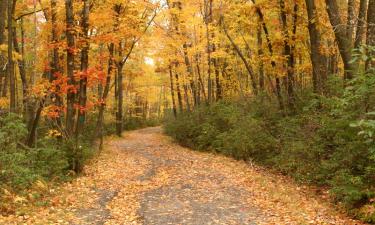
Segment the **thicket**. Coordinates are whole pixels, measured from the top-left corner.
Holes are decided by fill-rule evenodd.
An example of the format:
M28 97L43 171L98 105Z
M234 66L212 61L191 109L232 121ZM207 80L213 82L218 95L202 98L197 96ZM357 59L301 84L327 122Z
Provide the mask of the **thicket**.
M336 201L344 204L352 213L368 222L375 222L375 156L375 74L373 69L367 73L359 75L344 88L342 78L331 76L325 95L317 95L312 92L305 91L298 99L295 113L291 115L285 115L281 113L276 103L264 96L256 97L248 100L226 101L220 101L209 106L202 106L190 113L179 114L177 118L170 117L166 120L165 131L183 145L199 150L216 152L242 160L253 160L261 164L278 170L293 177L298 181L329 188Z
M69 180L79 173L86 162L98 152L95 140L96 121L89 118L85 127L85 131L78 138L77 142L75 138L69 139L63 139L56 130L50 130L48 124L41 124L38 134L38 140L33 148L28 147L24 143L27 138L28 132L27 126L21 116L14 114L0 116L0 210L2 214L14 213L18 204L22 204L25 200L34 202L40 204L43 200L44 193L32 189L41 185L47 186L52 182L61 182ZM149 119L143 120L136 118L128 118L124 120L124 129L129 130L135 129L151 125L158 125L158 119ZM105 135L112 135L116 133L116 127L112 119L112 122L105 123L103 129ZM18 196L22 201L15 201L14 196Z

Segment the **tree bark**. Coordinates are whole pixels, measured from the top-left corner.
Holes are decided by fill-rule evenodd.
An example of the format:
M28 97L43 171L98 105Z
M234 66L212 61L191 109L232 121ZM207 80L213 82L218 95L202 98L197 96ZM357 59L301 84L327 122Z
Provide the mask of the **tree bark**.
M295 104L294 81L294 73L295 75L294 66L295 61L294 54L294 46L290 43L294 40L296 32L297 26L297 19L298 7L297 3L294 3L293 26L293 33L291 38L288 31L288 29L287 18L285 4L284 0L280 0L279 2L280 6L281 22L282 20L283 32L285 37L284 42L284 54L287 58L287 78L286 76L288 101L289 109L293 112L295 112Z
M325 0L327 7L327 12L329 16L330 22L332 26L333 30L335 34L335 38L337 42L340 54L344 64L345 74L345 79L352 79L353 77L353 73L355 70L354 66L350 63L351 59L351 43L349 39L348 41L347 31L343 25L342 18L341 18L337 2L337 0Z
M367 40L366 44L369 46L375 46L375 0L369 0L367 16L367 22L368 26L367 29ZM375 67L375 62L373 59L372 61L368 60L366 63L366 69L368 69L371 67ZM373 53L369 53L369 54L373 54L369 58L374 57Z
M15 7L15 2L12 0L8 0L8 63L7 68L9 80L10 92L10 112L15 113L16 111L16 87L14 70L13 53L13 31L12 33L13 25L13 16Z
M182 95L180 85L179 76L177 72L175 72L176 86L178 101L180 114L181 113L183 112L183 106Z
M172 100L173 113L175 118L177 118L177 109L176 105L175 96L174 86L173 77L172 66L170 65L169 67L170 81L171 92Z
M119 137L123 136L122 135L123 125L123 66L121 65L120 64L117 68L117 81L118 101L116 117L116 132Z
M114 63L114 45L112 42L109 46L109 53L108 66L106 80L104 88L100 96L100 101L98 117L97 121L96 132L97 130L96 135L100 138L100 142L99 149L101 150L103 147L103 129L104 129L103 125L104 121L104 113L106 106L106 102L110 89L111 77L113 69ZM100 85L100 86L102 90L102 85Z
M75 111L74 107L75 99L74 86L76 82L74 77L75 59L75 53L74 21L74 17L73 0L65 0L66 18L66 27L67 49L67 72L69 89L68 90L67 96L66 129L67 133L70 137L73 133L74 129L74 119Z
M263 57L263 41L262 37L261 26L258 26L257 31L257 37L258 53L259 65L258 63L259 79L259 87L262 92L266 91L265 90L264 70L264 66L263 61L261 58Z
M24 57L23 47L22 47L22 51L19 47L19 45L17 35L17 30L15 26L13 28L13 41L14 49L18 54L22 55L22 59L18 60L18 64L20 76L22 83L22 94L23 108L23 112L24 118L26 122L31 118L28 118L29 115L27 111L28 107L29 92L28 82L26 78L26 71ZM22 42L22 46L24 45L24 34L22 30L22 36L21 38Z
M368 0L360 0L360 5L358 14L358 18L357 29L355 38L354 47L356 49L358 49L362 43L364 33L365 29L365 25L366 21L365 22L367 6Z
M80 82L79 101L79 105L80 109L78 111L78 116L76 128L77 137L83 128L86 118L87 91L88 76L87 72L89 64L89 44L90 46L88 34L89 30L89 22L90 4L88 0L83 0L84 4L82 12L82 16L81 21L82 30L83 46L81 52L81 73Z
M317 23L317 18L315 13L316 11L316 7L315 0L305 0L306 2L308 18L308 26L310 38L311 59L313 72L313 88L315 93L323 93L327 77L327 72L328 74L326 63L327 65L326 57L320 52L321 46L321 35L316 25Z
M5 40L5 30L7 14L6 15L7 9L7 1L3 0L0 3L0 45L4 44ZM6 73L4 69L6 64L5 59L6 58L2 55L0 55L0 96L2 93L3 87L3 83L6 76Z
M353 45L353 37L355 22L355 0L348 0L347 15L347 27L346 32L347 30L347 39L349 44L348 44L352 49Z

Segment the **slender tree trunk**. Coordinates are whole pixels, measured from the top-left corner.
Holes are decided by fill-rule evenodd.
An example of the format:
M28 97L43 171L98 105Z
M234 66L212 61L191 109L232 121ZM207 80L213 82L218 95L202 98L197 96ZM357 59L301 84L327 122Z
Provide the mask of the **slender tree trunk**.
M24 44L24 33L25 32L21 31L22 37L21 36L22 44L22 51L19 47L19 45L17 35L17 31L16 27L13 27L13 39L14 49L18 54L22 55L22 59L18 60L18 64L20 76L22 83L22 93L23 109L23 113L25 121L27 122L32 118L28 118L29 115L27 111L28 107L28 103L29 95L28 90L29 90L27 78L26 80L26 70L25 65L23 48ZM21 25L21 26L23 30L23 25ZM23 20L20 22L23 23Z
M367 25L368 23L367 32L367 40L366 44L369 46L375 46L375 0L369 0L367 16ZM368 69L371 67L375 67L375 62L373 59L372 61L368 60L366 63L366 69ZM368 53L371 54L370 57L370 58L375 56L373 53Z
M100 151L103 147L103 139L104 133L103 135L104 123L104 113L106 106L106 101L110 90L111 78L112 73L114 64L114 45L112 42L109 46L109 52L108 67L105 85L100 97L100 101L99 110L98 116L96 129L96 133L100 139L100 143L99 147ZM102 85L101 88L99 89L102 89Z
M6 15L7 9L7 2L6 0L2 0L0 3L0 45L4 44L5 40L5 30L7 14ZM5 65L6 65L5 58L7 57L2 57L4 56L0 54L0 96L2 96L3 84L4 80L6 76Z
M313 88L315 93L323 93L328 71L327 70L326 61L326 57L320 52L321 46L321 36L319 31L316 25L318 19L315 14L316 8L315 0L305 0L306 2L308 17L308 26L310 38L311 58L313 73Z
M176 86L177 95L178 99L179 109L180 113L183 112L183 106L182 95L180 85L179 76L177 72L175 72Z
M348 44L352 49L353 46L353 36L355 24L355 0L348 0L347 15L347 27L346 32Z
M259 78L259 87L262 92L266 91L265 90L264 70L264 66L263 61L261 58L263 57L263 42L262 37L261 26L258 26L257 31L257 38L258 52L259 66L258 64Z
M173 79L174 81L173 75L172 68L171 64L169 67L170 83L171 91L172 101L173 113L175 118L177 118L177 110L175 97L174 84Z
M194 102L195 107L197 104L197 93L194 80L194 75L192 65L189 59L188 54L187 48L187 44L186 43L183 45L184 53L184 57L186 68L187 66L187 71L189 75L190 85L192 90Z
M50 63L51 65L51 70L50 83L53 83L58 77L62 75L61 72L60 64L59 59L60 59L59 52L59 48L57 45L59 40L58 33L56 25L57 25L57 0L51 0L51 35L52 35L51 39L53 46L52 55L52 59ZM59 93L60 89L60 85L55 85L56 93L53 93L53 104L55 104L59 109L58 110L59 116L53 121L57 124L54 125L59 129L63 128L62 127L62 123L61 119L62 115L61 110L60 112L63 102L63 101Z
M6 26L7 10L7 2L6 0L2 0L0 3L0 44L3 44L5 41L5 30Z
M347 37L347 31L344 26L341 25L343 24L342 20L337 2L337 0L325 0L327 6L327 10L331 24L335 34L335 36L338 46L342 60L343 60L345 72L345 79L352 79L353 77L353 73L355 70L354 66L350 63L351 59L351 42Z
M203 97L206 103L208 104L208 99L207 97L205 88L201 72L200 65L199 55L197 55L196 58L196 65L198 77L198 81L200 88L201 92L202 90Z
M211 55L212 51L212 47L210 34L209 27L212 22L212 6L213 0L205 0L205 16L204 20L206 28L207 49L207 59L208 67L207 71L208 75L207 86L208 94L208 98L207 100L209 104L212 102L212 59Z
M116 117L116 132L119 137L121 137L123 129L123 65L119 65L117 69L117 79L118 89L117 87L118 95L118 101Z
M32 147L35 145L36 136L37 132L37 128L39 123L42 111L44 107L44 105L45 99L43 98L39 103L38 107L36 111L35 116L32 121L26 144L27 146Z
M184 84L183 87L184 89L185 99L187 112L190 112L191 110L190 101L189 99L188 88L187 84Z
M362 43L363 37L365 31L366 17L366 13L368 0L360 0L360 5L358 14L358 18L357 29L355 39L354 48L357 49L359 48Z
M283 26L283 32L285 37L284 42L284 54L287 58L288 59L287 66L286 89L287 87L288 102L289 108L292 112L295 112L295 104L294 81L294 73L295 75L294 66L294 47L289 43L293 42L297 27L297 19L298 7L297 3L294 3L293 28L293 33L291 38L288 31L288 29L287 18L284 0L280 0L281 18Z
M218 59L214 58L216 59L213 59L213 63L215 70L215 74L216 90L216 98L217 100L221 100L223 96L222 95L222 88L220 78L220 73Z
M83 0L84 4L82 14L81 23L83 35L82 34L83 42L83 47L81 51L81 73L80 82L79 101L79 105L80 109L78 111L78 116L76 128L77 137L83 128L86 118L87 91L88 76L87 72L89 64L89 39L88 35L89 29L89 22L90 4L88 0Z
M75 83L74 72L75 64L74 59L75 61L75 56L74 50L75 52L74 21L74 17L73 0L65 0L66 18L66 27L67 49L67 72L69 89L67 94L66 127L67 133L69 137L73 134L74 128L75 108L74 110L75 98L74 87Z
M13 53L13 34L12 30L13 26L13 18L14 8L15 2L12 0L8 0L8 63L7 68L9 80L10 92L10 112L15 113L16 111L16 87L14 70Z

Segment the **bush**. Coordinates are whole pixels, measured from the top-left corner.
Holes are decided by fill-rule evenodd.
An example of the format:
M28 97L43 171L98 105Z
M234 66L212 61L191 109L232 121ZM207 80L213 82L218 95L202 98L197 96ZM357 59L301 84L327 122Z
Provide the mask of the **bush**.
M223 101L213 104L209 107L205 106L200 107L191 113L180 114L177 119L171 117L166 119L165 132L184 145L195 149L218 152L238 159L253 160L266 166L270 166L284 173L292 176L299 181L329 187L337 202L342 202L347 208L366 221L373 222L375 215L374 210L368 210L374 207L375 188L375 74L363 74L357 76L345 90L337 85L337 78L333 76L330 81L326 96L319 96L306 92L297 103L297 114L289 116L284 116L277 110L275 102L266 101L263 97L255 98L245 103Z

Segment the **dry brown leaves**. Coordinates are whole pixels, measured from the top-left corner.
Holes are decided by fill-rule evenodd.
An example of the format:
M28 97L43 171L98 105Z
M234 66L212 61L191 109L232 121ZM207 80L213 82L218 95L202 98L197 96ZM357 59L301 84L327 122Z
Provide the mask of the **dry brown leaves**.
M59 188L48 187L46 192L50 193L48 199L49 207L24 205L25 211L21 214L4 217L0 217L0 224L95 224L95 222L88 222L87 215L83 215L81 209L103 208L109 212L110 218L104 218L105 224L112 225L133 225L142 224L142 219L139 215L140 203L144 193L169 185L177 186L188 183L195 190L205 190L209 185L210 191L224 187L234 186L246 190L249 194L241 200L257 207L262 212L260 218L256 218L258 224L276 225L285 224L309 224L324 225L328 224L353 225L362 223L352 220L340 213L331 205L315 195L309 188L300 187L287 178L271 173L267 170L228 158L211 154L192 151L173 144L171 140L159 133L151 134L146 139L142 132L132 132L123 139L112 138L107 140L106 148L97 158L86 167L83 175L72 182L65 184ZM144 151L149 151L152 157L158 157L175 163L171 165L165 165L157 167L154 174L147 179L140 179L152 165L150 160L135 153L138 147L137 143L142 146ZM107 203L100 206L100 193L96 190L106 190L117 194ZM208 193L204 196L191 196L191 198L198 198L202 201L209 201L213 194ZM135 141L133 146L123 145L130 140ZM159 151L152 151L158 147ZM146 140L147 148L144 147ZM203 181L200 177L205 177Z

